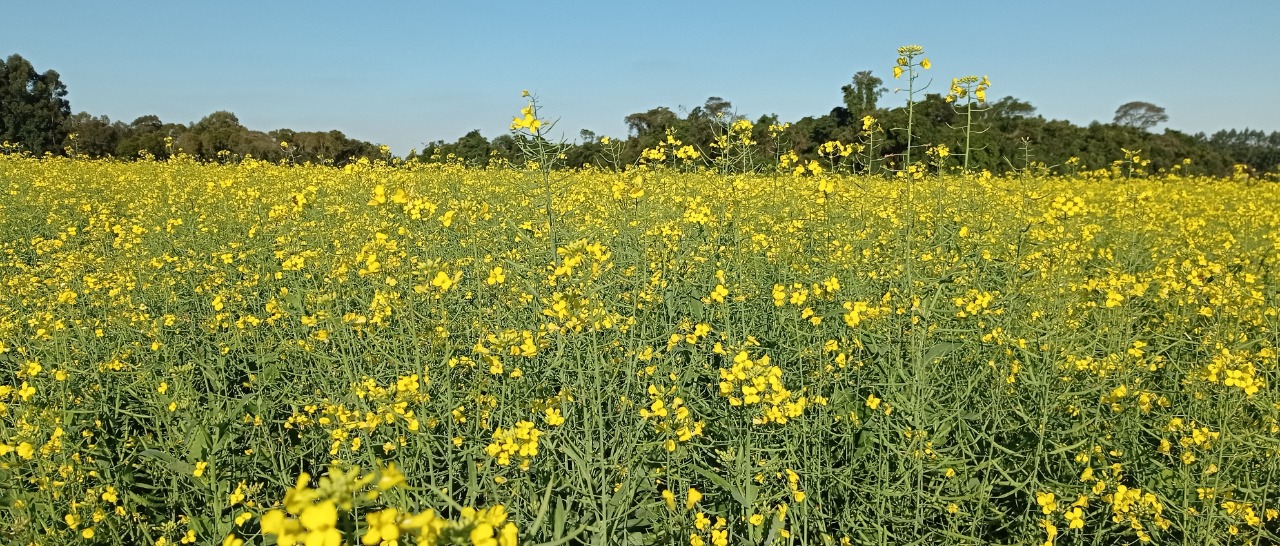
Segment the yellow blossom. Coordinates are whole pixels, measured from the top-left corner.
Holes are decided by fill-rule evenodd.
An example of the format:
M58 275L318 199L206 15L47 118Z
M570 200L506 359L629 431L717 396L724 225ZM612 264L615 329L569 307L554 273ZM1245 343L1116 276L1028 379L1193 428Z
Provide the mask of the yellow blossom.
M691 510L703 497L703 493L692 487L688 489L687 498L685 505L686 510Z

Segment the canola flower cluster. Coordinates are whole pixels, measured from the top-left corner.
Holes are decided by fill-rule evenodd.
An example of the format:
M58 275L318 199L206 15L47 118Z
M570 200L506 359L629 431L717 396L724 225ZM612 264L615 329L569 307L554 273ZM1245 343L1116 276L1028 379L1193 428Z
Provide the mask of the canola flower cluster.
M1280 325L1280 200L1269 180L1142 172L1145 155L1132 154L1121 168L1007 175L916 172L900 178L857 176L821 163L725 175L715 162L756 133L732 124L716 157L684 162L667 142L668 159L619 171L592 169L560 173L547 185L540 170L365 161L343 167L259 163L200 164L186 157L130 163L0 155L0 531L7 544L363 544L668 543L672 544L1037 543L1269 543L1280 533L1277 367ZM826 148L835 159L864 153L846 142Z
M310 487L311 475L300 474L294 487L286 491L282 508L270 509L262 515L260 525L263 534L273 537L278 545L339 546L346 543L341 523L361 503L376 501L382 492L405 485L404 477L392 464L377 474L361 474L358 467L346 471L334 466L326 476L320 478L316 487ZM412 538L412 543L421 546L441 544L468 544L474 546L517 546L518 530L514 523L507 521L507 513L501 504L483 509L465 507L460 510L456 519L445 518L432 509L416 513L407 513L393 507L365 511L365 529L358 542L366 546L391 546ZM222 543L239 546L243 541L230 534ZM361 492L372 482L376 483L375 488Z
M646 420L653 422L654 431L663 437L663 448L669 452L674 452L680 444L686 443L703 434L705 422L694 420L692 413L681 396L671 396L671 403L666 403L667 395L674 395L675 387L661 389L651 384L647 391L651 401L649 407L639 409L639 415Z
M768 355L763 355L756 359L751 359L747 351L740 351L733 358L732 367L720 369L719 394L727 399L732 406L746 406L761 405L760 413L752 418L753 425L771 423L784 424L790 419L800 417L808 402L807 397L795 395L784 386L781 379L783 375L781 368L772 364Z
M521 469L528 469L533 457L537 456L538 452L539 439L542 433L536 429L533 422L521 420L512 429L496 428L492 436L494 441L485 447L485 453L496 459L497 463L504 466L511 464L513 457L519 457Z

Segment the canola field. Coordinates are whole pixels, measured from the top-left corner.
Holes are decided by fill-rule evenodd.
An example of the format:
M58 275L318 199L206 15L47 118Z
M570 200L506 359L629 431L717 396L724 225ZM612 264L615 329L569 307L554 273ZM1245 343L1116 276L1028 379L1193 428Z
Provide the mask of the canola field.
M0 156L0 542L7 544L358 544L826 545L867 544L1273 544L1280 540L1280 398L1276 391L1280 317L1280 190L1271 182L1162 175L1148 177L951 174L892 179L822 173L725 175L665 169L552 173L364 161L347 167L99 161Z

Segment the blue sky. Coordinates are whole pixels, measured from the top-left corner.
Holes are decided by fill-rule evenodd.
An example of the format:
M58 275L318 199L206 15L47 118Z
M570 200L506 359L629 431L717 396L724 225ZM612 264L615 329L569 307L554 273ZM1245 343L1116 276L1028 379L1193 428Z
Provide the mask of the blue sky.
M1280 87L1280 41L1275 38L1280 6L1277 0L1203 1L990 1L965 4L954 2L533 2L330 2L326 1L108 2L42 0L6 5L0 55L21 54L41 70L56 69L68 86L72 109L129 121L143 114L158 114L164 121L190 123L216 110L230 110L252 129L340 130L352 137L389 145L399 154L437 139L452 141L474 128L491 138L503 133L522 105L521 89L532 90L569 139L585 127L603 135L625 135L624 116L659 106L693 108L713 94L731 100L737 112L752 118L775 112L785 121L825 113L841 102L840 89L856 71L870 69L893 85L890 72L899 44L924 45L940 92L952 76L989 74L992 98L1010 95L1031 102L1044 117L1075 122L1109 121L1118 105L1137 99L1167 107L1170 128L1191 132L1236 128L1280 130L1280 110L1273 91ZM881 105L904 100L891 92Z

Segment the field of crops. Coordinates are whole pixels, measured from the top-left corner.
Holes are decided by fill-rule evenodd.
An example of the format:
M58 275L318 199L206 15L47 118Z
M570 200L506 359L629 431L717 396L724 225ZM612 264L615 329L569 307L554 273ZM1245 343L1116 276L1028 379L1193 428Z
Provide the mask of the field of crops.
M345 167L91 161L0 156L0 536L5 544L476 544L1025 544L1270 544L1280 540L1280 397L1276 393L1280 278L1280 191L1275 183L1181 177L926 175L913 180L805 173L722 175L662 169L557 173L360 163Z

